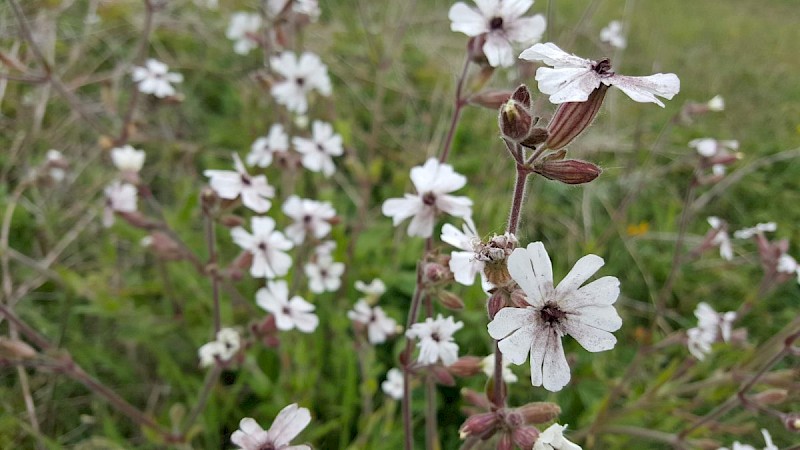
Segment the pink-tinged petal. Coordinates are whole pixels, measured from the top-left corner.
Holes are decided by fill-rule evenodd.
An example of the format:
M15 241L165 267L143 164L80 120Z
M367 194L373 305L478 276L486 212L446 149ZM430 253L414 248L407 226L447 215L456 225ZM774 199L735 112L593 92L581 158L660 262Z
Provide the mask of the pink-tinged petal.
M394 227L401 223L406 219L419 213L424 206L421 199L417 196L406 194L404 198L394 198L386 200L382 206L382 213L388 217L392 217Z
M595 72L587 69L565 68L552 69L545 67L541 67L537 70L536 77L540 91L550 95L549 99L551 103L558 104L569 102L581 102L586 101L591 93L600 86L600 79Z
M429 190L438 193L449 193L460 189L465 185L467 181L466 177L454 171L454 169L449 164L441 164L437 170L431 183L429 183Z
M409 236L417 236L427 238L432 235L435 221L435 211L431 208L425 208L414 216L408 226L408 232Z
M505 36L494 33L489 33L487 37L482 49L489 63L493 67L511 67L514 63L513 50L508 40Z
M667 74L660 73L643 77L636 77L620 75L615 75L609 79L602 81L606 84L613 85L620 89L633 100L639 102L652 102L662 107L666 106L655 96L671 99L680 91L680 79L674 74L671 73Z
M510 41L526 44L539 41L546 30L546 19L540 13L534 16L516 19L506 30L506 35Z
M531 345L530 354L531 376L531 381L533 386L541 386L543 382L543 361L547 350L548 340L552 330L548 328L535 333Z
M575 68L582 68L587 69L591 67L592 63L591 61L577 56L573 54L566 53L553 43L538 43L523 51L519 57L522 59L533 61L541 61L545 64L558 68L570 67Z
M464 217L471 216L472 212L472 200L467 197L444 195L438 195L436 199L436 207L440 210L456 217Z
M280 450L312 450L311 446L306 445L302 444L300 445L294 445L285 447Z
M559 302L560 306L566 310L572 310L593 305L610 305L615 303L619 295L620 290L619 285L619 281L616 277L610 276L605 276L590 283L580 288L573 294L565 298Z
M495 340L499 340L503 339L516 330L533 323L535 318L536 310L530 307L524 308L505 307L498 311L493 320L489 323L487 327L489 335Z
M567 362L563 348L561 338L554 331L548 335L547 349L545 353L542 367L543 381L543 387L552 392L560 391L571 379L570 369Z
M570 293L574 292L586 281L600 269L604 264L604 260L597 255L589 254L579 259L564 279L560 282L556 288L556 294L557 298L562 298Z
M570 320L574 320L595 328L609 332L618 330L622 326L622 321L614 307L609 305L597 305L595 306L588 306L580 309L570 316Z
M615 345L617 341L615 337L610 332L602 330L574 320L567 320L564 324L567 333L580 343L587 351L594 352L604 351L612 349Z
M269 431L270 436L277 447L286 446L293 439L309 424L311 419L309 410L305 408L298 408L298 404L291 404L280 411Z
M498 342L498 346L503 356L513 363L518 365L523 363L528 359L531 349L531 344L534 338L534 326L525 326L520 328L504 339Z
M534 306L542 305L552 290L553 284L552 266L548 253L541 242L536 242L528 245L527 249L516 248L508 260L508 269L511 276L520 286L526 294L528 303Z
M461 2L457 2L449 9L448 17L451 22L451 30L457 32L461 32L469 36L476 36L488 31L487 24L487 20L477 11Z

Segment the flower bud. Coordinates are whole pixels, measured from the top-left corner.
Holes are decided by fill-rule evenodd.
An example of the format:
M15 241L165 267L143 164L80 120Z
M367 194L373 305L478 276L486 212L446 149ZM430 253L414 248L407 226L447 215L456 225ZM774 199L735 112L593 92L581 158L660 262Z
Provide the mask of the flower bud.
M785 427L789 430L795 432L800 432L800 414L796 413L791 413L784 416L783 422Z
M598 88L593 91L585 102L571 102L563 103L559 106L549 124L547 130L549 134L545 143L545 147L555 150L562 148L570 143L591 125L604 99L608 86L601 84Z
M452 375L448 372L447 368L439 366L433 366L430 368L434 378L438 384L445 386L455 386L455 380Z
M498 450L514 450L514 445L511 435L508 433L503 433L498 441L496 448Z
M30 359L37 356L37 351L28 344L22 341L9 339L4 337L0 337L0 358L17 359Z
M460 438L464 439L468 437L476 437L483 440L490 438L497 430L499 423L497 415L491 411L487 413L481 413L468 417L464 424L460 427L459 432Z
M514 142L520 142L526 140L530 134L532 130L534 119L526 107L512 98L500 108L498 116L498 123L501 133L504 138Z
M759 393L752 396L751 399L755 402L762 405L774 405L779 404L786 400L788 396L788 391L784 389L769 389Z
M147 238L146 246L153 251L154 254L160 258L166 260L174 261L183 259L184 255L180 246L167 234L161 231L153 231Z
M471 104L488 108L493 110L497 110L509 100L513 92L509 90L489 90L480 92L471 96L467 101Z
M524 427L515 428L512 432L512 439L518 448L525 449L532 448L540 433L535 427L529 426L522 426Z
M592 181L600 175L602 171L599 167L589 162L578 160L543 160L534 164L534 171L548 179L562 182L566 184L584 184Z
M511 98L523 106L526 110L530 110L531 106L531 95L529 90L526 85L522 84L512 93Z
M423 271L423 276L425 281L429 284L440 284L453 279L453 275L448 268L441 264L432 262L424 264Z
M200 194L200 198L202 209L205 214L209 214L213 209L219 199L217 195L211 187L206 187L201 190Z
M525 423L530 424L539 424L549 422L557 418L561 411L560 407L556 404L548 402L531 402L515 410L523 416Z
M244 277L244 272L248 270L252 266L253 256L250 252L245 251L240 253L234 261L230 265L227 270L229 278L236 281L240 280Z
M495 316L502 308L506 306L506 294L498 289L491 295L487 303L487 309L488 315L490 320L493 320Z
M474 406L486 409L490 408L491 404L486 396L476 391L462 387L461 394L465 401Z
M227 228L233 228L241 226L244 226L245 222L244 218L236 215L226 215L220 218L220 223Z
M438 295L440 303L446 308L452 310L459 310L463 309L465 305L462 299L454 293L446 291L439 291Z
M465 356L460 358L454 363L447 367L450 373L458 377L468 377L473 376L482 372L481 358L473 356Z

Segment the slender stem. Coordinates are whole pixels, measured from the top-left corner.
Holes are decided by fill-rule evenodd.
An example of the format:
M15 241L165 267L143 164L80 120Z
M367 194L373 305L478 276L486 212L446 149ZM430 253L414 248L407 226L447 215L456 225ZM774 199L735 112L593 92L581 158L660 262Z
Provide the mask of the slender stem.
M518 230L519 220L521 215L522 205L524 200L527 178L530 173L528 169L521 165L517 165L515 185L511 208L506 232L516 234Z
M426 450L437 450L439 447L437 430L438 428L436 398L436 387L433 375L429 373L426 378L426 402L427 406L426 413Z
M493 401L494 405L501 409L504 405L506 396L506 386L502 376L503 370L503 356L499 348L498 341L495 341L494 350L494 366L493 379L494 385L492 402Z
M221 365L215 364L207 374L201 391L200 391L198 400L188 417L183 428L183 433L186 434L204 409L212 389L216 384L222 370Z
M454 109L449 129L442 147L442 152L439 159L441 163L445 163L448 158L452 143L462 110L466 103L466 102L462 95L463 93L463 88L467 75L470 61L468 56L466 56L463 68L457 83L455 98Z
M153 25L154 7L150 0L144 0L145 8L145 20L134 61L139 64L142 64L147 55L148 44L150 35L152 33ZM132 91L123 120L119 135L115 142L116 145L122 145L126 144L130 136L130 126L133 120L137 104L140 97L140 93L138 86L134 85Z
M217 255L215 243L216 238L213 218L208 212L204 211L206 234L206 242L209 254L208 261L208 265L211 269L210 274L212 284L213 306L214 334L218 333L221 328L221 319L219 293L219 279L218 268L216 267L217 261Z
M413 432L411 412L411 391L410 387L411 381L411 355L413 348L413 339L406 337L406 346L401 356L404 383L403 384L403 396L402 409L405 440L405 450L413 450ZM422 261L417 264L416 286L409 311L406 327L406 331L416 322L422 298L423 285Z

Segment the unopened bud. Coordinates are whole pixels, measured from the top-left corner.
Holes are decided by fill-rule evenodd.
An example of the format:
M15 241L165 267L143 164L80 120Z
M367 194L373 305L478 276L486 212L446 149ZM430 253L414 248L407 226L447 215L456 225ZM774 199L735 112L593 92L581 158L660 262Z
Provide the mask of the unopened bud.
M445 367L437 366L432 366L431 369L434 378L438 384L446 386L455 386L455 380L451 374Z
M550 422L558 417L561 412L560 407L556 404L548 402L531 402L515 410L523 416L525 423L530 424L538 424Z
M487 280L495 286L500 287L506 286L512 279L508 271L506 259L503 259L498 261L487 261L484 267L484 274Z
M458 377L468 377L473 376L482 372L482 358L471 356L465 356L460 358L454 363L447 367L450 373Z
M430 262L425 264L423 271L423 275L426 282L432 284L440 284L453 278L453 275L448 268L441 264L432 262Z
M487 305L487 312L490 320L493 320L495 316L502 308L506 306L506 295L502 291L498 289L492 294L488 300Z
M585 102L571 102L563 103L559 106L549 124L547 130L549 134L545 144L546 147L554 150L562 148L570 143L591 125L604 99L608 86L601 84L598 88L593 91Z
M200 195L201 206L204 213L208 214L213 209L217 202L219 198L214 190L209 187L206 187L201 190Z
M796 432L800 432L800 414L796 413L790 413L785 416L783 421L786 428L791 431Z
M508 433L503 433L498 441L496 448L498 450L514 450L514 444L511 435Z
M243 277L245 271L249 269L252 265L253 260L253 256L251 252L244 251L232 262L228 268L228 276L230 279L238 281Z
M779 404L786 400L788 396L788 391L784 389L769 389L759 393L752 396L751 399L755 402L762 405L774 405Z
M490 408L491 403L486 396L476 391L462 387L461 394L465 401L474 406L486 409Z
M526 140L532 132L532 128L534 124L534 119L527 107L515 100L513 97L500 108L498 116L498 123L501 133L504 138L514 142L520 142Z
M452 310L460 310L464 308L464 303L462 299L457 295L451 292L445 291L440 291L438 295L440 303L446 308Z
M0 337L0 358L17 359L30 359L36 357L37 351L28 344L22 341L9 339L4 337Z
M540 433L535 427L529 426L524 426L514 429L512 432L512 439L518 448L524 449L528 449L532 448L538 438Z
M228 228L233 228L245 225L245 221L242 217L235 215L225 215L220 219L220 223L224 226Z
M546 128L534 127L531 131L530 135L524 140L520 144L526 147L535 148L539 145L543 143L548 139L549 133Z
M511 98L521 104L525 108L529 110L531 106L531 95L529 90L527 86L522 83L512 94Z
M562 182L566 184L584 184L592 181L602 173L602 169L594 164L585 161L577 160L544 160L534 165L534 171L548 179Z
M493 110L497 110L509 100L513 92L509 90L491 90L480 92L470 97L467 101L471 104L488 108Z
M464 439L468 437L474 437L485 440L491 437L497 430L499 423L497 415L492 412L487 413L482 413L470 416L466 420L459 430L460 439Z
M148 237L146 244L159 258L166 260L180 260L184 256L180 246L167 234L161 231L153 231Z

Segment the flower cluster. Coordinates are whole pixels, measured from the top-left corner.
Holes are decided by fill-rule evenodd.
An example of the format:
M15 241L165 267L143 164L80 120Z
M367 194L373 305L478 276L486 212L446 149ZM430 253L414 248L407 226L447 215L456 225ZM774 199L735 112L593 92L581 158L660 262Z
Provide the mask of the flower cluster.
M732 325L736 317L736 312L717 313L711 306L704 302L698 304L694 314L698 320L698 326L687 330L688 346L690 353L700 360L705 359L705 356L711 352L711 345L720 338L725 342L730 341L732 330Z

